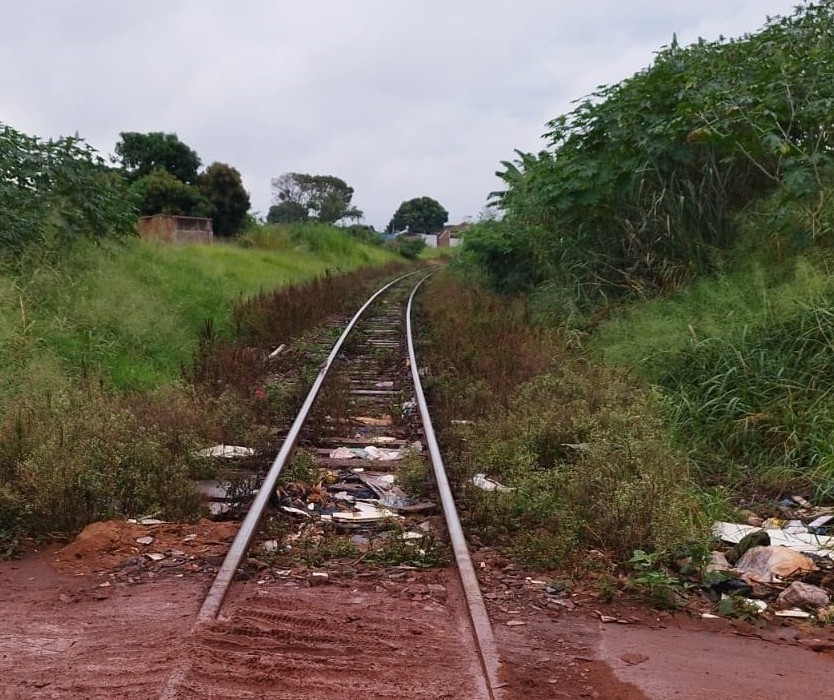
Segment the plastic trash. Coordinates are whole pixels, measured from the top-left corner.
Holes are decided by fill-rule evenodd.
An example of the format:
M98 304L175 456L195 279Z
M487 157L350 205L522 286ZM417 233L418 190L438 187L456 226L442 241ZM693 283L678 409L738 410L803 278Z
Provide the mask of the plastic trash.
M220 444L197 452L197 456L201 457L216 458L238 458L254 456L256 450L246 447Z
M788 588L780 593L777 599L777 605L784 608L799 607L822 608L827 606L830 602L830 597L826 590L819 587L799 581L794 581Z
M766 547L753 547L744 554L736 564L736 570L742 573L746 580L761 583L770 583L776 580L796 574L817 570L814 562L807 556L783 546L768 546Z
M506 492L513 491L513 488L507 487L494 480L490 479L483 473L478 473L473 476L472 483L479 488L486 491L495 491Z

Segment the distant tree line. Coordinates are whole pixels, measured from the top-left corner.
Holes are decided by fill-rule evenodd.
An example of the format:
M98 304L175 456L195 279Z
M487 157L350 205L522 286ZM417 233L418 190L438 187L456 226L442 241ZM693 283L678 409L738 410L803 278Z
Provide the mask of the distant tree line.
M167 214L212 218L214 234L221 237L234 237L255 220L249 213L250 201L238 169L218 161L201 170L201 158L174 133L152 132L122 132L115 146L115 156L109 164L78 136L45 141L21 133L0 122L0 255L17 254L29 244L58 245L71 238L101 238L135 234L136 216ZM354 189L337 176L288 172L272 180L273 202L266 218L268 224L311 223L337 225L346 234L369 243L382 243L382 234L362 222L363 212L352 203ZM386 228L388 232L434 233L444 227L449 213L434 199L424 196L402 202Z

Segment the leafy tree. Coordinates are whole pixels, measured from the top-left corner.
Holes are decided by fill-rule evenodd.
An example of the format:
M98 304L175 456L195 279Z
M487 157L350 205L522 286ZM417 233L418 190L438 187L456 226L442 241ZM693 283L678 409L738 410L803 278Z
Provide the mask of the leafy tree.
M141 133L137 132L120 132L120 140L115 147L115 151L129 180L134 181L149 175L156 170L166 171L183 182L190 184L196 183L201 162L196 152L180 141L176 135L160 132Z
M344 219L361 219L364 214L351 203L354 190L338 177L288 172L272 180L273 198L276 206L286 205L276 212L276 217L291 216L291 221L302 221L309 217L324 223L335 223ZM303 217L302 211L308 215Z
M222 237L234 236L242 230L250 204L249 196L243 186L240 174L235 168L223 163L214 162L198 177L197 185L202 194L211 204L213 208L213 229L215 234Z
M155 170L135 182L131 188L138 198L140 213L147 216L158 214L166 214L203 217L211 217L214 213L214 208L212 204L197 186L185 183L166 171L162 170Z
M282 201L279 203L271 206L267 215L267 223L273 224L284 223L300 223L308 220L309 216L309 211L307 207L299 203L292 201Z
M737 40L697 43L684 49L675 42L659 51L652 66L615 85L603 87L548 125L547 149L537 154L521 153L498 174L507 187L493 199L505 212L502 236L525 236L527 256L536 269L535 277L574 289L585 305L605 303L613 297L645 294L675 286L688 277L709 271L739 237L738 212L765 197L779 206L803 207L811 239L833 234L824 216L834 175L834 152L830 136L834 127L834 1L826 1L799 6L790 17L770 19L762 30ZM490 252L494 275L516 275L519 268L502 270L501 239L481 237L482 253Z
M136 208L122 177L108 168L92 148L78 137L65 137L45 142L0 123L0 254L13 258L29 245L63 245L75 238L85 237L98 239L135 233Z
M390 232L407 229L412 232L429 233L440 231L448 220L448 213L435 199L425 196L402 202L390 221L386 230Z

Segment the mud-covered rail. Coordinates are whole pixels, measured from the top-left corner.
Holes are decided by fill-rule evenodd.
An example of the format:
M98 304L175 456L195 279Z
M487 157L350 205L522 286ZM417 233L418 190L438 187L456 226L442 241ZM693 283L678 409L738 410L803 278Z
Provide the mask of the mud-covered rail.
M442 640L463 650L459 652L461 668L467 667L472 680L467 697L495 699L499 697L498 656L490 623L441 458L421 384L412 334L412 311L415 294L427 276L423 276L410 292L407 303L383 301L415 272L388 283L371 296L345 327L319 371L278 453L259 487L257 494L202 604L191 636L196 639L207 636L198 652L199 656L227 653L214 647L209 630L221 614L233 583L257 535L260 526L281 488L279 478L302 441L305 449L321 458L333 473L344 465L341 460L359 454L365 459L376 459L376 453L366 454L375 448L353 448L349 445L367 443L393 445L416 445L422 450L422 442L409 443L405 436L406 426L386 430L398 437L372 435L368 429L354 438L344 435L346 427L337 420L332 428L338 435L319 435L316 440L304 439L305 427L329 377L346 356L345 346L365 342L363 350L350 369L340 368L352 404L377 408L408 407L411 434L417 433L425 441L449 540L454 556L461 595L450 595L455 618L458 640ZM247 694L237 695L230 684L225 690L209 690L205 680L194 679L202 675L196 667L194 659L187 656L169 676L160 697L168 699L209 695L213 697L251 697ZM255 614L258 619L234 622L236 628L253 627L245 635L269 638L269 654L275 653L274 638L297 634L300 640L306 640L312 632L287 632L276 629L264 629L263 620L277 614L279 623L305 627L303 603L298 601L289 605L299 609L296 616L261 610ZM398 510L410 516L425 512L424 506L433 507L431 503L401 503L403 492L399 489L384 494L393 510L382 510L392 514ZM399 371L398 381L389 380L372 358L387 354L395 359L387 361L389 366L410 367L410 372ZM389 309L370 321L364 330L360 325L369 309L389 302ZM375 488L375 465L363 475L363 467L352 469L359 474L363 483ZM410 448L376 451L397 460ZM321 517L346 520L350 528L354 517L338 512ZM329 647L337 642L325 638L324 624L316 645ZM301 519L310 516L298 508L284 507ZM285 697L283 689L272 693L266 692L261 697ZM364 418L372 425L387 423L380 419ZM292 678L287 678L287 697L291 696ZM303 666L310 660L305 656L294 666ZM442 663L452 663L449 659L454 654L446 653ZM396 653L404 653L395 642L391 644ZM384 639L386 633L382 627L376 634ZM343 445L334 451L323 445ZM348 494L342 493L337 496L354 501ZM363 522L361 508L355 522ZM334 639L342 636L339 630L332 633ZM473 661L465 661L466 653L471 653ZM364 697L374 697L366 688ZM291 656L297 652L293 649L287 652ZM408 360L402 357L405 347ZM285 668L294 667L289 660ZM405 317L405 333L401 328ZM418 628L413 634L423 634ZM402 567L407 574L410 567ZM406 377L410 373L411 385Z

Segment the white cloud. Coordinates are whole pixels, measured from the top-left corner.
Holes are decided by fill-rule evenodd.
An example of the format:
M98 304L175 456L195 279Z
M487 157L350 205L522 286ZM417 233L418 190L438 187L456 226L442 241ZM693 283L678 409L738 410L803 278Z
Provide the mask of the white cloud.
M794 0L703 0L699 3L670 3L663 0L514 0L307 0L304 4L263 0L147 0L142 3L117 3L95 0L56 3L45 0L8 0L4 5L4 25L15 28L0 46L0 120L22 131L45 137L78 132L99 149L111 153L120 131L172 131L199 153L205 164L219 159L240 169L257 210L269 208L269 178L289 170L339 175L356 189L355 201L371 223L383 227L402 200L427 194L440 200L455 219L478 214L489 191L498 185L492 174L516 149L538 150L545 123L600 84L614 82L651 63L653 52L676 34L682 43L757 30L770 15L791 13Z

